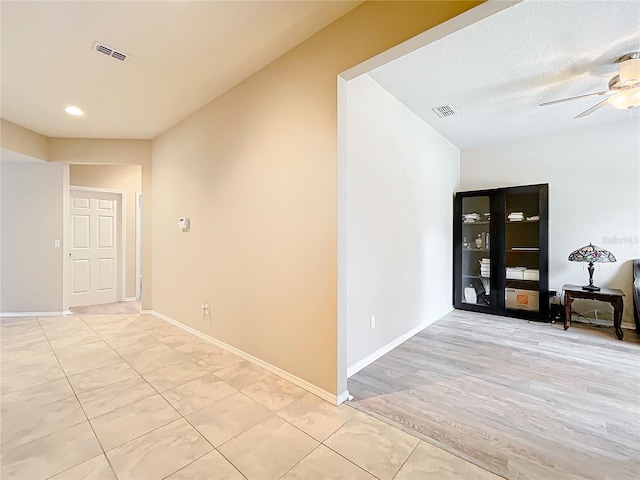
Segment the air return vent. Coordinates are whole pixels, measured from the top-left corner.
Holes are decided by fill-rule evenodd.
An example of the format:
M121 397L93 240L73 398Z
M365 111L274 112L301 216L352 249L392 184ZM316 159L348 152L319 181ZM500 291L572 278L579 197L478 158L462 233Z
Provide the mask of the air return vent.
M117 51L111 47L110 47L99 42L95 42L92 48L96 51L103 54L120 61L126 61L129 57L129 55L125 53Z
M437 107L432 109L438 116L442 118L454 115L458 113L451 105L442 105L444 106Z

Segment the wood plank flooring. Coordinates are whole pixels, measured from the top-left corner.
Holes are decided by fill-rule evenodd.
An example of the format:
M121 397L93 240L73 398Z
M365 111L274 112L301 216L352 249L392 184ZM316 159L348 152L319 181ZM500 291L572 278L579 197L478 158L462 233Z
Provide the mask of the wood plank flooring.
M348 388L354 398L351 405L416 432L426 440L508 479L640 479L640 339L634 331L625 330L625 341L617 341L612 328L599 328L574 324L565 332L560 324L530 323L523 320L459 311L454 311L349 379Z

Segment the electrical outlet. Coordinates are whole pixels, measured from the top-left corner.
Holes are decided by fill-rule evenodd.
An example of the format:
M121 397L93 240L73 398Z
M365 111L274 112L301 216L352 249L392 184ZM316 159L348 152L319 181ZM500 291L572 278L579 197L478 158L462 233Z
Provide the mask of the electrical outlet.
M210 308L208 303L204 302L202 302L201 307L204 315L209 315L210 311Z
M370 328L373 329L375 328L376 324L376 320L375 316L371 316L370 319Z

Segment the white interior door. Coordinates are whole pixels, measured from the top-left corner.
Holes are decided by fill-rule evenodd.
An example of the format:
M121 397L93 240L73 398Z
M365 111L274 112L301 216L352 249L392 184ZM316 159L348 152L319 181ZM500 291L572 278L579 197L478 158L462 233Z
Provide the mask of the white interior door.
M120 196L112 193L71 190L70 214L71 242L70 254L71 290L70 307L116 302L118 298L118 267L119 263L118 232L118 204Z

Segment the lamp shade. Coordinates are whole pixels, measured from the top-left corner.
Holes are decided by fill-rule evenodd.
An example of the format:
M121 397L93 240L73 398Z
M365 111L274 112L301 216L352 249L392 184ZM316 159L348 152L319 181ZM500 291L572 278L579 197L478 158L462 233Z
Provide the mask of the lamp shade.
M615 256L610 252L595 245L590 244L574 251L569 255L568 259L569 261L584 262L601 263L616 262Z

